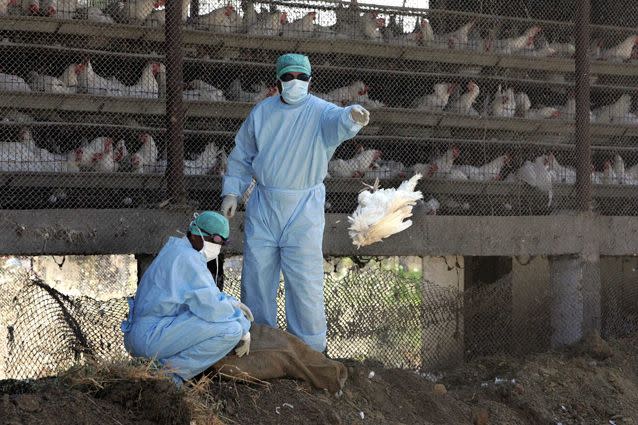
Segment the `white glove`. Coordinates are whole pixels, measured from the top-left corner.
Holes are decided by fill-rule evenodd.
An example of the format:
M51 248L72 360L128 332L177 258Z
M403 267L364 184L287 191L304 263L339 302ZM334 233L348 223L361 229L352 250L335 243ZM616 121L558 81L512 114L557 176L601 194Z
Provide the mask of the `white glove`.
M234 301L233 305L241 310L244 315L249 322L253 322L254 318L252 313L248 306L247 306L243 303L238 301Z
M364 108L359 105L355 105L351 108L351 112L350 112L352 120L361 125L366 126L369 122L369 112Z
M223 200L221 207L221 211L223 215L227 218L232 218L235 214L237 207L237 196L233 195L226 195Z
M241 339L235 349L235 352L238 357L249 354L250 348L251 337L250 336L250 332L247 332Z

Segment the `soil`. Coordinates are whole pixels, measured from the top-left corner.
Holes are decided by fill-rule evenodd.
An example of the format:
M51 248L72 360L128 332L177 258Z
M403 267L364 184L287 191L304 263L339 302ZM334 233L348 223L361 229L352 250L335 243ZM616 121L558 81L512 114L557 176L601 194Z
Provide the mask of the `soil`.
M406 370L384 369L380 364L348 362L349 380L339 397L312 389L304 383L290 380L278 380L264 385L246 384L216 378L200 381L196 387L178 393L169 381L158 379L124 379L102 380L94 384L70 385L62 380L52 379L30 382L0 381L0 421L4 424L190 424L194 423L225 424L455 424L485 425L490 424L638 424L638 335L608 342L592 338L568 350L532 355L522 358L495 356L475 360L440 377ZM204 404L212 416L205 422L195 412L199 402L199 411ZM206 403L196 401L206 392Z

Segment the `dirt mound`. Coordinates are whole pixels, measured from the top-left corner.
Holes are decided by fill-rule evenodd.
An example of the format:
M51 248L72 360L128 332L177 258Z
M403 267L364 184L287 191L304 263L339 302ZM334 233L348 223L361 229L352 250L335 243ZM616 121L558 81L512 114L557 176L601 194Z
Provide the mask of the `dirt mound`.
M609 343L596 339L562 352L533 355L523 359L499 356L485 358L471 362L440 377L403 370L386 369L375 363L346 362L349 373L348 382L339 397L312 389L305 383L289 380L279 380L269 383L248 385L216 377L204 378L185 390L177 392L169 381L156 374L149 374L148 368L126 373L114 369L74 371L59 378L26 383L7 380L0 384L0 416L6 424L156 424L191 424L253 423L266 424L463 424L474 425L501 424L638 424L638 335Z

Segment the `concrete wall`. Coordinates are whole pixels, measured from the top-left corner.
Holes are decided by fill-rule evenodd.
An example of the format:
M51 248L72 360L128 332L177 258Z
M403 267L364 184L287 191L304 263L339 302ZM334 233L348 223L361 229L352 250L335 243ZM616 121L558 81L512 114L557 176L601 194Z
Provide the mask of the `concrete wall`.
M327 214L323 253L327 255L427 256L448 255L483 256L541 255L560 255L580 253L599 253L603 255L632 255L638 252L638 217L600 217L589 214L574 215L506 217L416 216L412 228L382 242L358 250L353 246L349 237L347 216L342 214ZM192 216L192 211L146 210L26 210L22 211L4 211L0 216L0 255L82 254L86 255L105 254L156 254L169 235L175 235L177 230L184 230ZM227 249L228 254L241 252L243 244L242 229L243 217L239 214L231 223L231 243Z

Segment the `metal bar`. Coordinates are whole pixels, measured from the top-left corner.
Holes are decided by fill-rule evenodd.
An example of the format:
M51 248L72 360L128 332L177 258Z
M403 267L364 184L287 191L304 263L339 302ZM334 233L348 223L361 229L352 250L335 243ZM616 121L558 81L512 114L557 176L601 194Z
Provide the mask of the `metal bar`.
M190 7L190 16L193 17L198 17L199 15L199 0L191 0Z
M576 69L575 78L576 119L575 132L575 149L577 170L576 194L580 210L587 211L591 209L592 186L591 177L591 139L590 116L590 64L589 60L590 34L590 0L577 1L576 12L575 32L576 50L575 65Z
M184 111L182 98L183 76L182 29L182 1L167 1L166 6L165 41L166 62L166 112L167 142L167 168L166 173L168 194L174 203L183 204L185 197L183 165L184 151L182 130L184 122Z

